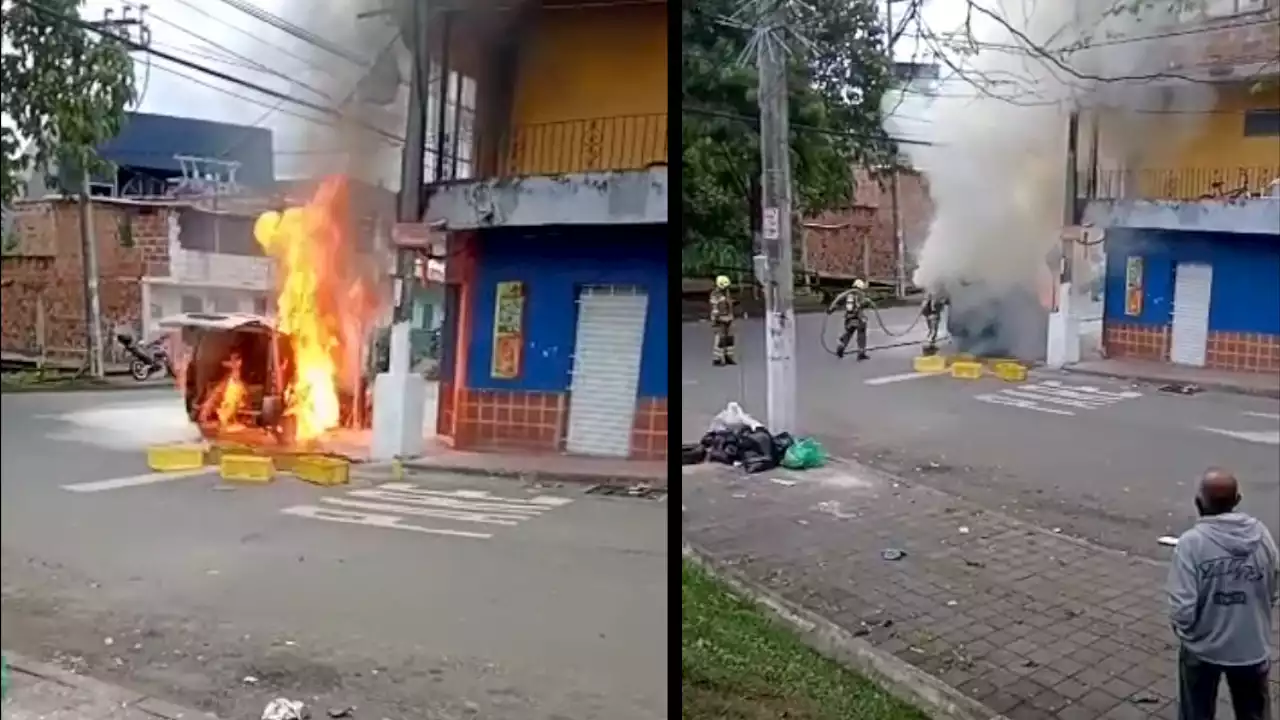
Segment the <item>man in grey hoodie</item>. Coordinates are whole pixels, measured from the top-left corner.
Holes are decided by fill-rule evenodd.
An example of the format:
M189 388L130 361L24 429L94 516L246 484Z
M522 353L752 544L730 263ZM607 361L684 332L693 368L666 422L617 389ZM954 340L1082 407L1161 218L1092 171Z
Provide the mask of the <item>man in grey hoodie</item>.
M1171 625L1179 640L1179 720L1214 720L1220 678L1225 675L1237 720L1272 720L1268 688L1272 608L1280 597L1280 564L1276 543L1265 526L1254 518L1236 511L1240 498L1236 478L1225 470L1211 469L1203 475L1195 503L1201 519L1179 538L1167 580Z

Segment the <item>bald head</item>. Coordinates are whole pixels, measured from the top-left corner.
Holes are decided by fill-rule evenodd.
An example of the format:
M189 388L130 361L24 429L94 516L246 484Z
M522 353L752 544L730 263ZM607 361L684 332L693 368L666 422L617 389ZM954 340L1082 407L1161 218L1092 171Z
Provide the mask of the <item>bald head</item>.
M1197 499L1197 504L1204 515L1216 515L1230 512L1235 509L1240 500L1238 484L1237 480L1233 474L1220 468L1211 468L1205 472L1201 479Z

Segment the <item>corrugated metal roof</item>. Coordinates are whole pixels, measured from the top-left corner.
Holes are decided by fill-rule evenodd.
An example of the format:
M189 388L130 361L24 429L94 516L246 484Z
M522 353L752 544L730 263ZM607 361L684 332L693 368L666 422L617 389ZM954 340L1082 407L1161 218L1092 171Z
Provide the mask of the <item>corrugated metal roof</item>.
M100 152L103 157L119 165L169 172L181 172L181 167L173 155L190 155L240 162L236 182L245 187L266 188L274 183L274 153L272 132L266 128L235 125L204 120L142 113L129 113L118 136L101 146Z

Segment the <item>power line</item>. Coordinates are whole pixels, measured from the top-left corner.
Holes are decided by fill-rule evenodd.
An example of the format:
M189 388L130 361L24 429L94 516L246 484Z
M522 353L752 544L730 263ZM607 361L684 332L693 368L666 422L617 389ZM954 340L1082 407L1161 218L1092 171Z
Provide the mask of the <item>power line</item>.
M313 62L283 47L269 42L260 36L240 27L201 8L189 0L174 0L195 12L267 46L276 51L292 58L317 71L334 77L332 72Z
M282 93L179 57L150 48L129 39L112 36L118 42L134 51L146 52L156 57L167 60L181 66L276 99L297 105L332 117L343 118L342 113L335 109ZM28 0L12 0L12 2L41 14L55 21L75 26L88 31L104 34L104 31L77 17L68 16ZM403 138L384 130L360 121L355 121L362 127L397 142L403 142Z
M878 136L872 134L843 131L821 128L802 124L790 123L791 129L838 137L870 141L888 141L904 145L933 146L932 142L917 139L893 137L888 135ZM754 129L758 128L759 121L758 117L736 113L686 106L681 106L681 112L691 114L737 121L745 123Z
M200 41L212 47L225 53L229 56L243 61L249 65L246 66L262 73L286 80L329 100L326 93L279 70L272 69L261 63L231 49L177 23L157 15L153 12L149 17Z
M225 4L290 35L364 69L368 69L371 65L366 60L345 49L341 46L289 22L278 16L242 0L220 0Z

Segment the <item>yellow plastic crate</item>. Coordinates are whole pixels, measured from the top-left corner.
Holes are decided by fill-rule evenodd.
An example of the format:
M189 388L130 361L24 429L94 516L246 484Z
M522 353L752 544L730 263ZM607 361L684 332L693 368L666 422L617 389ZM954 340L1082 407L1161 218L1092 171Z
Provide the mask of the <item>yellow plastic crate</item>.
M1022 382L1026 380L1027 376L1027 367L1016 362L1004 361L996 363L992 366L995 374L998 378L1008 382Z
M947 361L946 356L934 355L928 356L916 356L913 360L913 368L915 372L922 373L940 373L946 371L947 367Z
M303 456L295 459L292 470L295 475L304 481L318 485L327 486L341 485L349 482L349 462L343 459L324 456Z
M220 460L219 469L222 480L255 483L268 483L274 479L274 466L271 458L251 455L245 455L223 454Z
M147 449L147 460L149 468L154 471L161 472L182 471L199 469L205 465L205 448L198 444L176 444L152 446Z
M970 380L982 378L983 373L983 366L981 363L969 361L956 361L951 366L951 374L953 378Z

